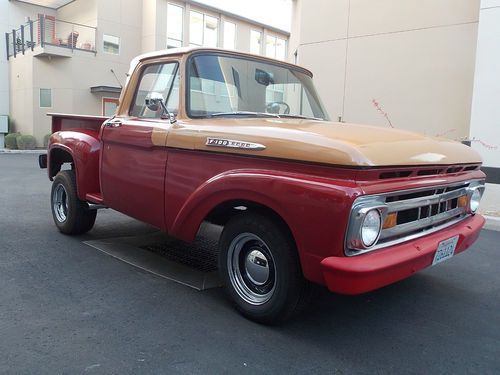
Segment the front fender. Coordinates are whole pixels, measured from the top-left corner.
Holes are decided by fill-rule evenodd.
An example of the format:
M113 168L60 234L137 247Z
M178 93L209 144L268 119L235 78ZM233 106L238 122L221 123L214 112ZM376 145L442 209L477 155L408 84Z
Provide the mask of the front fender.
M190 242L195 236L201 223L211 210L225 202L236 200L243 200L257 203L276 212L288 226L295 240L303 266L304 274L309 273L306 260L307 254L319 259L343 252L343 239L352 202L360 192L350 181L328 179L310 176L282 173L278 171L246 170L234 170L217 175L204 183L192 193L184 203L170 226L170 234Z
M92 131L83 131L62 131L52 134L49 141L47 162L49 177L51 179L56 175L62 165L65 161L60 152L64 152L70 155L76 172L78 197L84 201L87 193L95 193L100 191L99 176L99 154L101 146L96 133Z

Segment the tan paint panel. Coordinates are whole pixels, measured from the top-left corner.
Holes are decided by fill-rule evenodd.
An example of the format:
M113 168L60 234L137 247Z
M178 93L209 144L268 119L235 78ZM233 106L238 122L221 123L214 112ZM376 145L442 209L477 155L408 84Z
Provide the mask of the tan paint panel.
M153 145L157 146L161 146L165 147L167 143L167 138L168 132L166 129L158 128L154 127L152 130L151 140Z
M457 142L435 138L428 138L418 134L399 130L352 124L304 120L278 119L201 119L180 121L172 127L167 140L168 147L260 156L348 166L385 166L453 164L481 162L480 156L472 149ZM263 150L248 150L206 146L207 137L235 140L262 144L267 148Z

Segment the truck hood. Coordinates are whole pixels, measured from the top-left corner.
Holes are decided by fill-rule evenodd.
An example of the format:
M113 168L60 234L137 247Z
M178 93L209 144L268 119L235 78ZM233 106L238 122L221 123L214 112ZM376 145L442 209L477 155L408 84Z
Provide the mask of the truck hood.
M167 146L218 152L225 152L346 166L370 166L445 165L482 162L479 154L471 148L458 142L440 138L433 138L407 131L364 125L311 120L268 118L225 119L195 119L178 122L168 134ZM207 144L210 137L212 144Z

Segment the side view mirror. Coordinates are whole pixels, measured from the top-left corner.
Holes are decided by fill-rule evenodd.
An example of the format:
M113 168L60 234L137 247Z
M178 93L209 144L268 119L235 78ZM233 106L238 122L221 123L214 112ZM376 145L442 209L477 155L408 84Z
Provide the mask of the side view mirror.
M163 101L163 97L160 93L156 92L151 92L146 98L145 100L145 104L150 111L156 112L161 108L161 104L159 104Z
M164 119L163 114L167 115L170 122L170 123L174 123L176 122L176 118L174 114L169 112L164 103L164 100L162 94L157 92L151 92L145 99L145 104L148 109L154 112L156 112L161 109L162 109L162 119L163 117Z

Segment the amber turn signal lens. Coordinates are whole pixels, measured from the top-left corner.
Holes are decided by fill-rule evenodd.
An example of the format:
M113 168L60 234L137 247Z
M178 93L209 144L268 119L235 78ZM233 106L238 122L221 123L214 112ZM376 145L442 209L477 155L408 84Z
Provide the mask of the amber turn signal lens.
M393 227L397 225L397 213L395 212L393 213L388 214L385 220L383 227L383 229L388 229Z
M463 196L458 197L458 201L457 203L458 207L468 207L468 196L466 195L461 195Z

